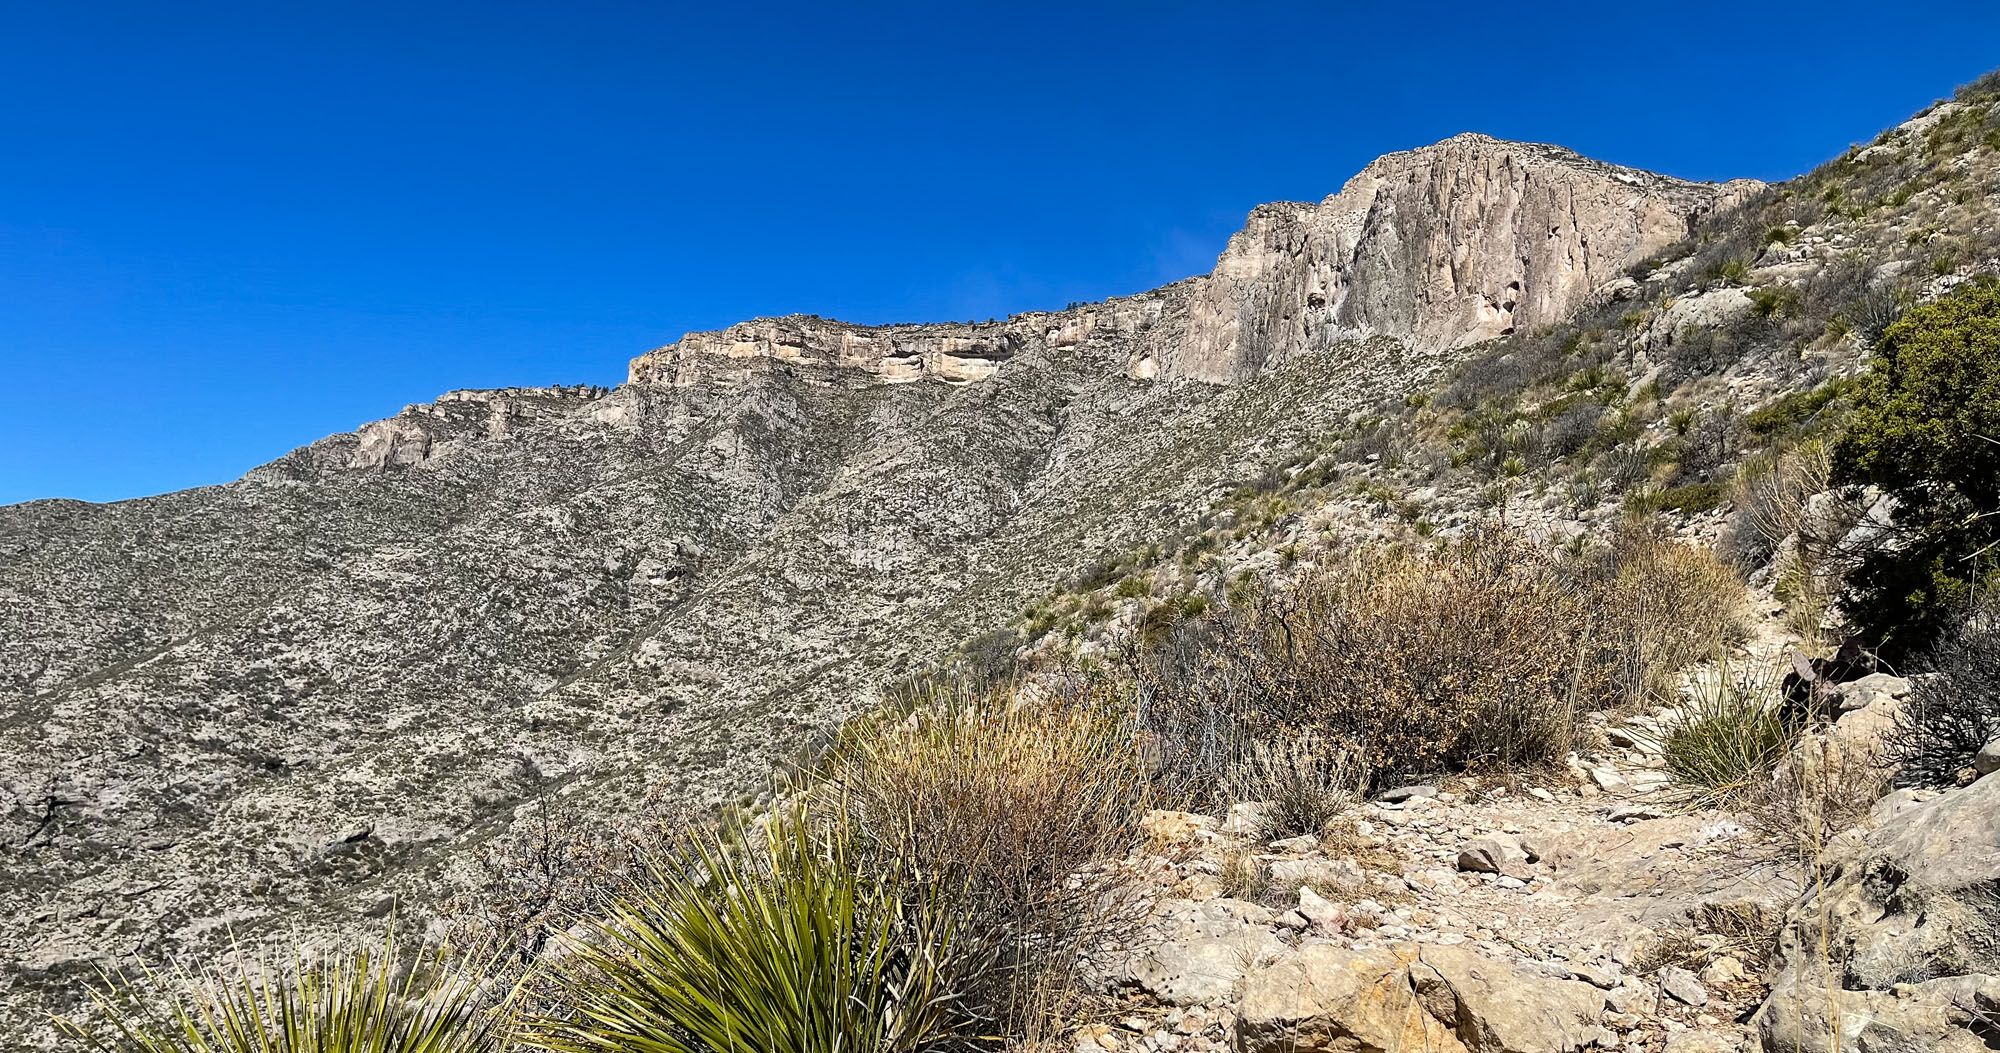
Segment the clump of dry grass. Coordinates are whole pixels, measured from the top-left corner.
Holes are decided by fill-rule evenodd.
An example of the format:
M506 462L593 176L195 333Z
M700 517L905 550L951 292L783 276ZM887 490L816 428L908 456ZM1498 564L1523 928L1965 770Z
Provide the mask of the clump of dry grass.
M1711 655L1740 633L1745 594L1740 576L1711 551L1681 543L1646 528L1630 528L1620 533L1604 553L1598 574L1605 664L1613 681L1608 688L1626 702L1648 701L1664 689L1672 675Z
M1236 800L1267 803L1268 834L1283 836L1323 833L1330 824L1358 801L1365 776L1362 760L1346 747L1308 732L1272 740L1247 742L1229 776L1228 794Z
M1121 857L1138 838L1137 824L1152 792L1135 745L1128 704L1108 685L1071 678L981 692L950 688L931 691L903 713L887 713L849 725L828 754L813 797L821 815L836 816L849 832L856 865L917 885L945 889L972 930L967 934L999 949L995 982L979 993L989 1011L1016 1032L1032 1033L1068 994L1080 944L1115 927L1111 892L1119 879L1105 861Z
M1752 787L1734 803L1762 844L1770 846L1810 881L1818 877L1833 839L1867 821L1875 803L1890 789L1890 766L1878 748L1841 744L1823 735L1808 735L1777 767L1769 779Z

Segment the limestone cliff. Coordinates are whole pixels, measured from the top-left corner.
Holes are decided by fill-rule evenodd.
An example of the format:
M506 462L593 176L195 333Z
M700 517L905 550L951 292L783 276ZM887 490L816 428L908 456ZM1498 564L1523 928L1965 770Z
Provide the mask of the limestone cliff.
M1132 298L981 324L862 326L800 316L746 322L715 333L696 333L635 359L629 376L634 384L685 384L690 377L753 357L850 367L889 381L982 379L1025 346L1066 346L1098 334L1137 339L1128 370L1137 379L1176 375L1226 383L1298 354L1379 337L1394 338L1418 353L1439 353L1561 319L1596 288L1639 259L1687 235L1701 217L1739 200L1762 184L1747 180L1705 185L1590 160L1562 148L1462 134L1437 144L1380 158L1319 204L1279 203L1257 207L1207 275Z

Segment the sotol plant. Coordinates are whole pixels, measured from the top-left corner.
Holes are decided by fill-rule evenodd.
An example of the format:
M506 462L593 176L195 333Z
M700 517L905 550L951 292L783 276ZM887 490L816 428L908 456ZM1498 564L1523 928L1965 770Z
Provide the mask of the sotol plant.
M494 1053L507 1047L506 1004L485 1005L482 969L437 955L401 963L392 940L378 950L327 953L285 969L264 962L239 971L209 970L190 975L153 977L158 986L176 986L184 992L155 1003L136 990L103 994L98 1001L103 1025L61 1022L61 1031L99 1053Z
M651 880L617 903L554 967L569 1016L530 1024L527 1042L560 1053L744 1053L781 1049L790 1053L899 1053L956 1048L972 1027L960 993L977 980L987 959L982 949L963 939L935 890L910 891L854 867L839 832L815 834L805 820L794 816L772 823L766 843L754 852L711 841L679 860L656 862Z

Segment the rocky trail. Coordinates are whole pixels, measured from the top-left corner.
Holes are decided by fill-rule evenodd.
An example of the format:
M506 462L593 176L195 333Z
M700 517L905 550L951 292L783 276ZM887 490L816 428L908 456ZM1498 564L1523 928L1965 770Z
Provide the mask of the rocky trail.
M1672 781L1655 747L1658 711L1605 721L1597 744L1572 757L1566 770L1398 787L1359 804L1323 835L1272 837L1265 803L1237 803L1223 816L1157 810L1146 817L1147 848L1126 862L1145 879L1145 920L1133 938L1097 957L1099 988L1118 1000L1119 1013L1081 1030L1076 1049L1171 1051L1340 1049L1552 1053L1581 1049L1715 1053L1758 1048L1756 1013L1768 995L1775 935L1804 892L1799 862L1740 813L1705 804ZM1908 684L1873 675L1842 689L1843 718L1822 733L1833 741L1871 742ZM1784 642L1774 626L1766 626L1747 650L1768 659ZM1902 790L1877 805L1878 819L1924 800Z

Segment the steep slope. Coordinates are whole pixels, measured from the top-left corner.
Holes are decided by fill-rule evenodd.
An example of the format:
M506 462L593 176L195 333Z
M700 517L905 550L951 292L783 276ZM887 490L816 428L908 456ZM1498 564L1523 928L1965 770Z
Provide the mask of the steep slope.
M625 386L462 392L302 449L227 485L105 506L43 501L0 510L0 912L25 922L0 933L0 1002L7 1040L41 1041L41 1012L74 1008L92 971L273 933L378 927L398 896L420 914L441 869L527 802L556 793L612 810L649 785L710 802L757 790L772 760L871 700L883 682L1006 620L1102 557L1185 531L1228 481L1318 449L1326 436L1432 385L1482 336L1563 315L1600 279L1673 241L1738 192L1603 166L1554 149L1463 137L1378 162L1323 205L1260 208L1212 274L1134 297L981 325L858 326L805 317L762 320L688 338L635 359Z

